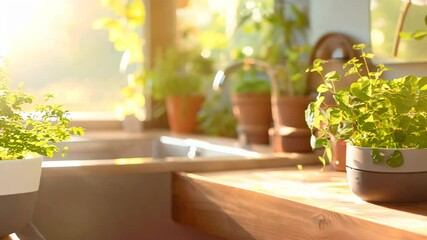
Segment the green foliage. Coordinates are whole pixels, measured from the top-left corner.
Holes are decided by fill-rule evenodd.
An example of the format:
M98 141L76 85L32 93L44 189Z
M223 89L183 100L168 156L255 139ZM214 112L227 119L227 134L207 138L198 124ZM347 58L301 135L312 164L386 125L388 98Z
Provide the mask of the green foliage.
M169 96L180 96L199 95L203 93L204 88L213 78L213 63L211 59L205 58L195 52L180 52L174 48L169 48L164 51L158 51L156 57L154 68L149 73L149 77L154 99L158 100L162 100Z
M427 148L427 77L405 76L389 80L381 78L382 72L389 70L383 65L379 63L375 71L370 71L366 60L374 56L369 53L364 53L364 44L358 44L353 48L361 51L360 59L354 58L348 61L342 68L348 67L347 75L355 74L359 77L357 81L351 84L349 88L344 88L339 90L335 89L335 82L341 78L335 71L322 75L324 60L315 60L313 67L307 71L320 73L324 82L317 88L318 94L317 100L309 105L306 111L306 121L313 135L312 147L330 146L327 140L332 136L338 139L346 140L357 146L375 148L397 149L402 148ZM380 163L384 161L391 167L397 167L403 164L403 157L399 151L384 159L375 149L373 155L373 163ZM326 106L324 102L325 94L332 94L336 104L332 106Z
M310 51L310 47L308 43L307 33L309 26L308 18L305 13L298 8L295 4L289 3L275 3L278 4L277 9L264 17L267 24L261 58L274 66L281 65L276 73L276 77L280 82L280 93L287 95L306 95L308 90L305 70L308 66L308 56Z
M93 29L106 29L109 33L109 40L114 43L114 46L117 51L122 52L128 56L123 55L132 63L139 63L143 62L143 53L142 49L143 45L143 40L140 35L140 27L144 24L145 18L145 8L142 0L129 0L124 3L120 0L103 0L102 4L112 10L117 16L113 18L98 18L93 24Z
M271 83L267 76L253 67L245 68L245 67L240 71L234 73L234 78L232 82L234 83L233 88L233 92L238 93L269 93L271 88Z
M308 66L308 57L310 50L307 36L307 32L309 28L309 22L306 13L302 11L299 5L287 2L275 1L275 6L273 11L271 5L265 6L270 8L269 11L260 8L257 12L261 14L261 20L253 16L254 11L239 12L239 17L236 32L239 30L247 34L245 39L251 39L244 46L252 46L254 52L252 57L265 61L275 68L276 72L276 77L279 81L280 93L288 95L306 95L308 91L308 85L305 70ZM239 58L245 57L244 48L236 48L232 51L235 56Z
M22 91L21 86L17 89L10 89L8 85L8 76L4 69L0 67L0 160L22 159L28 154L33 153L37 153L45 156L52 157L54 153L61 150L53 144L64 140L68 140L72 134L80 135L84 132L82 128L68 127L71 119L67 118L68 111L64 110L61 105L53 104L52 105L46 104L53 95L47 95L42 104L33 104L35 98L27 94ZM25 112L29 106L33 106L33 112Z
M225 95L218 93L214 93L207 98L198 114L199 129L200 129L202 133L213 136L236 137L237 133L236 134L237 121L233 115L230 102L223 99Z
M239 93L269 93L270 91L270 84L269 82L265 80L255 79L248 79L250 80L245 80L239 81L239 82L234 89L234 92Z
M101 0L102 5L109 8L115 15L115 17L109 18L105 17L97 19L93 24L93 29L103 29L108 30L109 36L109 40L113 43L116 50L123 53L120 64L120 71L125 73L129 65L135 65L135 70L126 76L128 84L121 92L125 99L122 103L118 105L117 109L121 114L128 115L134 114L140 116L140 108L145 105L145 99L143 95L143 87L146 81L146 73L143 68L144 58L143 51L144 41L141 28L145 22L145 7L142 0L128 0L123 2L122 0Z

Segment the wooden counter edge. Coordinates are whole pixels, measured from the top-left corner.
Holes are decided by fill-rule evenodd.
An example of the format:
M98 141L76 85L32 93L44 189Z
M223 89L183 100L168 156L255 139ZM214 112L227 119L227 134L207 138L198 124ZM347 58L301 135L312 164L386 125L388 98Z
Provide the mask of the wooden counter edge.
M180 173L172 173L172 215L174 220L181 224L192 226L213 235L227 239L267 239L271 240L282 239L370 239L384 240L395 239L427 239L424 236L345 214L327 210L282 198L217 183L198 178L194 174Z

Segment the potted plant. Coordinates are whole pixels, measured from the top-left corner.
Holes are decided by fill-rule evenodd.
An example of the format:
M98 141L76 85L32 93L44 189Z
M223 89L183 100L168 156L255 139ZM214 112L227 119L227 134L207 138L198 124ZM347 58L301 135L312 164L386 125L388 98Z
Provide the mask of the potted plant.
M319 95L316 101L311 103L306 111L306 120L313 134L311 143L313 147L327 147L325 153L330 160L330 137L345 140L347 144L347 160L346 167L349 184L354 193L366 201L381 202L415 202L427 200L427 194L424 190L427 186L427 165L425 160L427 152L427 77L405 76L388 80L382 78L383 72L389 70L382 64L377 65L376 71L371 71L367 61L374 55L364 52L365 44L358 44L353 47L362 53L360 58L353 58L342 66L350 68L345 75L358 75L358 80L346 88L335 90L335 84L342 77L334 71L322 75L324 60L316 60L310 72L317 72L323 76L324 82L318 88ZM331 93L335 99L336 105L323 110L324 93Z
M0 123L1 128L0 137L0 238L21 230L28 225L31 219L38 191L41 173L41 167L43 156L52 157L55 152L62 151L53 143L69 139L71 134L75 134L79 135L83 134L83 129L74 127L68 127L70 121L67 117L68 111L64 110L61 105L46 104L52 96L48 95L42 104L35 104L33 109L29 109L34 100L33 97L23 92L20 88L11 90L8 86L8 76L4 68L0 66Z
M270 129L271 141L274 150L280 152L310 152L311 150L309 142L310 132L305 123L304 118L304 111L307 107L308 103L312 100L309 96L309 87L305 70L308 66L308 57L310 49L307 36L307 31L309 26L307 17L304 11L301 10L300 5L284 1L274 1L274 10L269 12L261 8L247 9L238 13L243 14L238 24L243 31L251 33L255 32L255 46L249 49L246 45L242 50L246 53L250 53L251 57L268 64L268 72L272 83L271 102L274 128ZM272 5L266 5L268 8Z
M208 80L211 80L212 68L212 63L210 59L204 58L196 51L188 52L184 52L172 47L163 51L159 51L156 58L155 65L150 72L149 84L151 85L151 93L155 100L165 100L169 126L173 132L186 133L190 133L194 132L198 129L197 122L197 115L204 101L204 90L207 86Z
M271 106L271 95L270 93L271 85L270 81L263 71L259 70L254 66L250 65L250 62L244 63L242 69L235 73L235 81L232 81L233 84L231 98L233 113L238 122L237 131L240 137L244 137L247 144L269 144L269 138L268 131L271 126L272 121Z
M359 55L358 51L353 49L354 44L351 38L341 33L327 33L318 39L318 40L314 46L310 56L310 61L312 62L316 59L320 59L327 60L327 63L322 65L323 71L327 72L335 70L339 74L344 74L349 68L342 68L342 65L350 59ZM332 159L329 161L335 171L345 171L346 147L346 142L340 139L336 139L331 135L331 152ZM341 78L339 82L334 82L334 87L336 91L342 88L349 87L351 83L357 80L357 75L348 75ZM323 76L315 73L309 73L310 85L311 92L319 91L318 86L324 82ZM335 105L335 101L329 92L322 92L322 94L325 98L322 104L323 105L322 110L324 111L328 108L326 107Z
M310 49L306 35L308 27L308 19L304 12L292 3L276 2L276 8L274 12L263 17L267 24L267 30L265 37L265 44L262 52L260 58L269 63L274 72L272 91L272 111L274 126L272 133L273 145L278 146L275 151L300 152L307 152L311 151L309 142L310 132L304 120L304 112L307 106L312 99L309 96L309 87L305 70L308 66L308 57Z

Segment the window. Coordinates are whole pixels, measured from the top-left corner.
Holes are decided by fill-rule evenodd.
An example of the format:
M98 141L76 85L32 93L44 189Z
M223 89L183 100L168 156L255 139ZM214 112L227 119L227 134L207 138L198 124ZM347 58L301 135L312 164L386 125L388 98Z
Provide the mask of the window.
M427 1L405 1L371 0L371 37L373 52L376 56L379 62L421 62L427 60L427 55L426 40L418 41L411 39L407 39L399 37L400 24L402 24L401 32L409 33L426 30L426 26L425 19L427 11Z
M0 0L0 54L8 59L12 85L24 82L24 89L36 95L48 93L54 94L55 101L63 104L72 111L85 112L110 112L112 116L115 103L121 100L120 91L126 84L125 76L119 73L119 65L121 54L114 50L113 44L109 42L107 30L92 30L92 25L96 18L110 15L109 10L102 7L98 0Z

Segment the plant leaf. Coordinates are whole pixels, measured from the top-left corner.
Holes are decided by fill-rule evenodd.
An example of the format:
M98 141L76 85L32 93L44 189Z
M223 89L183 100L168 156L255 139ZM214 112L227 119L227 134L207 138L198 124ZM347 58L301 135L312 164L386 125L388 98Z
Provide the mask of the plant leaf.
M382 153L377 149L373 149L371 153L371 156L374 164L382 164L384 161L384 154Z
M323 166L327 165L326 164L326 161L324 157L322 156L320 156L318 157Z
M393 133L393 139L397 142L403 142L405 141L406 135L404 131L400 130L395 130Z
M338 81L340 79L340 75L335 71L330 71L332 72L328 72L325 76L325 79L332 81Z
M412 37L412 33L408 32L400 32L399 34L402 39L411 39Z
M323 93L329 91L329 89L327 85L325 84L320 84L316 90L318 93Z
M367 46L365 44L361 43L362 44L357 44L353 45L353 49L356 50L362 50Z
M404 160L403 156L401 152L397 150L395 150L386 161L387 165L391 167L396 168L402 166L404 164Z
M418 32L414 32L412 36L415 40L421 40L426 37L427 37L427 31L416 31Z
M368 59L372 59L374 56L374 54L370 53L362 53L361 57L364 57Z
M354 82L356 83L351 84L350 88L350 92L357 97L363 101L367 101L371 98L366 94L366 91L362 85L362 84L358 82Z

